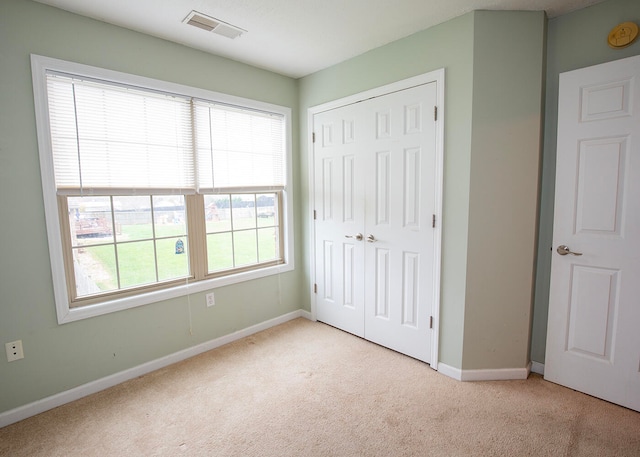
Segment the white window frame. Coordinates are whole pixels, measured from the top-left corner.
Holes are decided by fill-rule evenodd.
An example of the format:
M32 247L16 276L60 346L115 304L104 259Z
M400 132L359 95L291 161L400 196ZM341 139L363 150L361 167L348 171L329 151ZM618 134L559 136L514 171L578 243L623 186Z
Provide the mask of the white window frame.
M164 81L32 54L31 59L37 133L46 224L55 301L58 323L62 324L204 291L241 282L283 273L294 269L293 203L291 108ZM166 92L281 114L285 117L286 131L286 184L283 194L282 222L284 263L266 267L193 282L185 280L185 284L160 290L145 291L135 295L117 298L107 297L103 302L71 308L66 279L61 230L56 192L49 121L46 74L48 70L104 80Z

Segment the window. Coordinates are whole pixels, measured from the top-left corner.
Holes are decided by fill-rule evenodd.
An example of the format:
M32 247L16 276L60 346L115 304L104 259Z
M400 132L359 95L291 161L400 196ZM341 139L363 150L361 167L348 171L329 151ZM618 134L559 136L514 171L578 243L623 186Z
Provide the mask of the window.
M32 55L34 87L46 219L59 322L65 322L293 269L292 254L290 187L290 109L188 87Z

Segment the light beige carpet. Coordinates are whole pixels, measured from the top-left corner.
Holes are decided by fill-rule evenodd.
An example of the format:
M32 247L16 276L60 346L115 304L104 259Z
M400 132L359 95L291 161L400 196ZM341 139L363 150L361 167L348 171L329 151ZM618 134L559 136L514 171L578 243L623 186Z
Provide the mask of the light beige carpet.
M461 383L431 370L429 366L320 323L298 319L218 349L1 429L0 434L0 456L11 456L431 456L640 456L640 414L547 382L535 374L525 381Z

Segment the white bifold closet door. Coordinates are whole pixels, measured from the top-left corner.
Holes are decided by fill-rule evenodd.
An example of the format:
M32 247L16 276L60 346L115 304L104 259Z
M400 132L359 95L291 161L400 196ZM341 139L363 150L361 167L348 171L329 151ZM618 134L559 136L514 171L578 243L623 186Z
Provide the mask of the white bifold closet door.
M433 111L436 104L436 81L316 114L313 119L315 138L314 148L315 262L317 294L316 307L319 320L428 363L431 356L431 321L435 289L434 252L437 240L434 234L434 219L436 211L436 124Z

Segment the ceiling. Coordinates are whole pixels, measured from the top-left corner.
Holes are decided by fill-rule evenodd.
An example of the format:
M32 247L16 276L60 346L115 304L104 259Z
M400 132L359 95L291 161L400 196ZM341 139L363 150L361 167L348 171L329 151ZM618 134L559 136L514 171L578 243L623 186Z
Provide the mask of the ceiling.
M599 0L107 0L35 0L41 3L172 41L213 54L222 56L295 78L304 76L473 10L543 10L552 18L603 1ZM199 12L246 30L242 36L232 39L182 23L192 10Z

